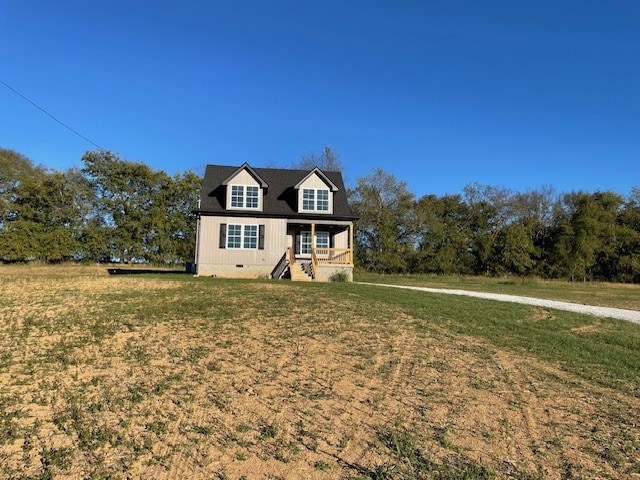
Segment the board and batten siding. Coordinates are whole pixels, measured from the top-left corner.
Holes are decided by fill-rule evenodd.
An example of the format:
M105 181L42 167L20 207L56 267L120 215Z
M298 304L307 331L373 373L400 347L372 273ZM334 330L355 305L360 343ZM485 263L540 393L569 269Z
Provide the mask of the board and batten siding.
M244 169L239 172L232 178L228 181L227 185L246 185L259 186L259 184L251 174L246 170Z
M349 230L345 230L338 233L334 235L333 242L334 242L333 247L334 248L344 249L349 248Z
M218 275L226 277L253 278L269 275L286 250L287 244L287 223L285 219L277 219L242 217L217 217L203 216L200 220L200 230L198 250L199 263L198 268L198 275ZM264 225L264 249L238 249L220 248L220 224L257 225Z

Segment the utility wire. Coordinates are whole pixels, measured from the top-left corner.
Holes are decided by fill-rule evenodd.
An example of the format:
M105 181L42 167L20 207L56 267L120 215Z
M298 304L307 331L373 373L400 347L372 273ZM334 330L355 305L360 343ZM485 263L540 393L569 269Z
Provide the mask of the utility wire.
M63 122L47 111L5 82L0 79L0 83L2 84L14 93L35 107L48 116L56 122L64 127L79 137L101 150L106 150L106 149L97 144L68 125Z

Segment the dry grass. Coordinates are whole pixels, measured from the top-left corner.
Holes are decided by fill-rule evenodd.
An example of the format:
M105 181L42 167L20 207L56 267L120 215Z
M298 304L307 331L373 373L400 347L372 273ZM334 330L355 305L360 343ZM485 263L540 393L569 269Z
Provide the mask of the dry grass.
M625 391L602 387L533 356L495 347L482 339L454 332L441 323L411 316L398 307L366 297L356 285L309 285L262 281L224 281L183 276L107 276L103 269L81 268L28 269L0 267L0 478L326 478L557 478L636 478L640 472L639 398ZM544 321L539 310L530 309L531 322Z

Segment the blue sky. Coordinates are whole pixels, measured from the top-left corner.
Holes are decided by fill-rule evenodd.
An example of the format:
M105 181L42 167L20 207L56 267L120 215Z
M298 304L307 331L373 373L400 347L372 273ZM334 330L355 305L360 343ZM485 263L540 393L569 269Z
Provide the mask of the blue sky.
M640 8L638 0L436 1L399 0L247 1L2 0L0 7L0 79L92 141L126 159L143 162L171 173L192 169L201 172L205 163L288 166L302 155L329 145L339 152L349 184L378 166L405 180L416 195L460 193L464 185L475 182L524 190L550 184L559 191L609 189L625 194L640 183ZM58 170L80 165L83 152L96 148L51 119L0 84L0 146L18 150L36 162Z

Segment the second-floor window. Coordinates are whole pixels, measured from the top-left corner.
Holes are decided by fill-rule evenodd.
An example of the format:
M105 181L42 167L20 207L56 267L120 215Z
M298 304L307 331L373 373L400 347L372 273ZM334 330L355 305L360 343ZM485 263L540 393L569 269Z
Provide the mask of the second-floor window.
M307 211L320 211L329 212L329 191L326 189L303 189L302 204L302 210Z
M259 208L259 187L255 186L233 185L231 187L231 208L246 208L255 209Z

